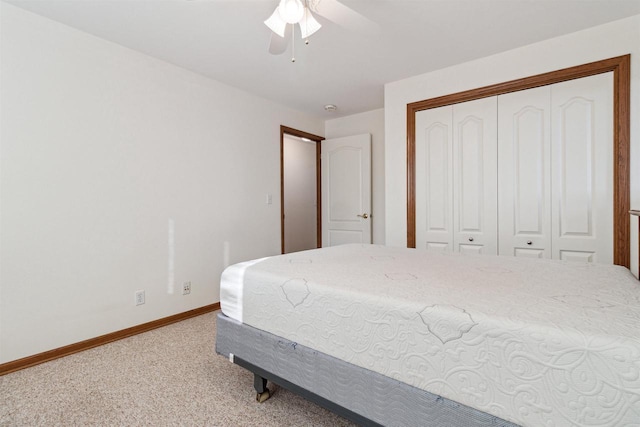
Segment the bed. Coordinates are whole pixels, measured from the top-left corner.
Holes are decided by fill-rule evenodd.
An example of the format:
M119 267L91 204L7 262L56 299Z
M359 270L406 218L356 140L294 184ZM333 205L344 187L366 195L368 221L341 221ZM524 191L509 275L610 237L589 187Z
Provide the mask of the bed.
M640 423L640 284L624 267L492 256L473 256L370 245L344 245L254 260L226 268L221 281L221 312L218 316L216 351L253 372L259 401L268 397L267 380L288 388L362 425L595 426L634 425Z

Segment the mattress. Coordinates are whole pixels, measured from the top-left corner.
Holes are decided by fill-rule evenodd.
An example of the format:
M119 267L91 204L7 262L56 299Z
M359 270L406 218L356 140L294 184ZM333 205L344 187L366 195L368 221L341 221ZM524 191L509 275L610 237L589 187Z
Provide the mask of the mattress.
M523 426L549 426L582 425L589 426L636 425L640 419L640 285L623 267L491 256L468 256L371 245L345 245L273 257L224 270L221 285L221 311L241 322L407 384Z

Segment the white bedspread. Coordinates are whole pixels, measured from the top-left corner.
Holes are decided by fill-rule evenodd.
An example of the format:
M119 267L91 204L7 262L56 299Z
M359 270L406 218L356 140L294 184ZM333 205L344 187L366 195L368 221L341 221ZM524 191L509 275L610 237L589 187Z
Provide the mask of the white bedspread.
M226 295L243 307L237 320L349 362L525 426L640 426L640 283L623 267L503 257L427 253L419 250L368 245L347 245L272 257L241 268L243 274L224 272L221 287L223 313L234 315Z

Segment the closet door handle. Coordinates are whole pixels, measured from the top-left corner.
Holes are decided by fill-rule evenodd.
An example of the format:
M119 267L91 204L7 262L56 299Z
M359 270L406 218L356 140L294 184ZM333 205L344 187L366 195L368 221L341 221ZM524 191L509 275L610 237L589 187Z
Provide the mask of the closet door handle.
M470 237L468 238L469 242L473 242L474 240L474 238L472 237Z
M357 216L362 218L365 219L366 219L370 216L366 213L365 213L361 215L358 214Z
M532 240L531 242L530 240L525 243L528 245L532 245Z

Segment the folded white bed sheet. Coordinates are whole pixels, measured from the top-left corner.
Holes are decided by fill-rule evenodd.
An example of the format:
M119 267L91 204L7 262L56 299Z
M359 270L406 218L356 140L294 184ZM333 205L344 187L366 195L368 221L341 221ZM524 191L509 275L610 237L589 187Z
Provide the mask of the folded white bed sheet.
M221 276L221 305L223 313L244 323L425 390L525 426L592 426L637 425L640 419L640 284L624 267L491 256L467 256L371 245L346 245L272 257L231 266Z

